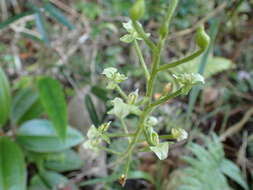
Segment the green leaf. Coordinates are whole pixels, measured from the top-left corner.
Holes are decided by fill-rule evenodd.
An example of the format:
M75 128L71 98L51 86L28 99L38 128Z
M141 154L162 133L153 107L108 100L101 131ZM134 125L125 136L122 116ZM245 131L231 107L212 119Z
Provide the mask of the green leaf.
M45 23L44 18L41 12L38 10L37 12L36 10L35 16L36 26L41 36L41 39L47 44L49 44L50 43L46 28L45 27Z
M11 111L11 118L12 122L17 123L15 124L19 123L20 120L33 105L34 104L38 101L38 93L33 91L31 88L24 88L26 89L21 89L16 95L13 99L13 101Z
M24 158L23 154L21 150L16 143L15 143L7 137L0 137L0 189L3 190L26 190L26 172Z
M21 124L25 122L26 121L31 120L37 118L42 114L44 110L42 105L41 104L39 100L35 102L27 111L20 119L18 123Z
M56 80L50 77L42 77L38 82L38 86L40 98L41 102L45 109L49 117L52 122L57 134L61 139L65 139L67 131L67 108L64 95L63 90L59 82Z
M223 71L224 71L235 68L234 67L234 65L232 61L228 59L223 57L214 56L210 56L208 57L206 65L205 70L203 74L205 78L209 78L216 74L217 74ZM184 73L197 73L201 63L201 58L199 57L185 64L183 64L179 66L172 69L174 74L175 73L181 74Z
M34 11L25 11L27 12L23 12L12 17L2 22L0 22L0 30L6 27L16 21L26 16L34 14Z
M67 27L72 30L75 29L74 25L67 19L61 11L50 3L46 3L44 7L45 11L46 11L54 18L59 22Z
M4 71L0 68L0 128L6 123L9 117L11 104L11 100L10 87L9 82L6 75L5 75Z
M29 190L50 190L47 186L43 181L39 175L34 175L36 176L33 176L30 182L30 185Z
M135 40L134 36L129 34L127 34L123 36L120 38L120 42L121 41L125 43L130 43Z
M105 89L98 86L94 86L91 88L91 92L98 98L105 102L109 100L108 95L108 91Z
M230 160L224 159L221 164L221 171L226 175L242 186L245 190L248 190L249 188L247 184L244 179L243 180L242 174L240 170L237 165L236 165L232 162Z
M89 94L88 93L85 97L85 104L89 114L90 118L90 119L95 126L98 126L100 124L100 120L97 114L95 107L91 98Z
M58 173L49 171L45 171L45 172L40 173L40 175L36 175L32 178L31 183L29 190L50 190L59 189L59 187L68 188L72 190L77 190L77 187L73 184L71 184L69 180L64 176Z
M74 146L80 143L84 140L83 136L75 129L70 127L67 130L66 138L63 142L57 135L55 131L51 122L47 120L42 120L36 119L38 120L32 120L25 123L18 129L17 134L17 140L22 146L28 150L36 152L56 152L64 150Z
M164 142L162 143L161 143L155 146L150 146L150 148L156 155L160 160L163 160L167 158L168 154L169 147L169 143L168 142Z
M53 170L58 172L62 172L75 170L79 169L83 166L83 162L75 151L74 151L70 149L59 153L55 153L48 155L44 164L47 169Z

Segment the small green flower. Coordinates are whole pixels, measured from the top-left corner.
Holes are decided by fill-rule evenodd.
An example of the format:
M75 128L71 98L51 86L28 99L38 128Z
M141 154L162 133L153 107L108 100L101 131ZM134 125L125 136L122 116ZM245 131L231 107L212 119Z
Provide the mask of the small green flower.
M135 104L137 101L139 95L138 94L138 89L134 90L136 91L130 93L128 96L128 104Z
M188 138L188 134L184 129L178 128L172 128L171 133L173 137L174 138L178 141L180 141L184 140Z
M117 116L119 118L124 118L131 113L138 115L141 113L140 109L136 106L135 105L131 105L124 103L124 102L120 97L119 99L118 97L113 100L112 99L113 108L107 113L110 114Z
M158 122L157 118L156 118L152 116L150 116L150 118L149 116L145 122L145 126L151 126L151 127L155 126Z
M142 38L135 29L132 24L132 23L131 19L129 22L125 23L123 23L123 27L126 29L129 34L127 34L120 38L121 41L126 43L130 43L134 41L135 40L142 40ZM146 33L147 37L151 36L150 35L150 33ZM141 28L143 26L138 22L138 24Z
M116 68L110 67L105 69L104 70L102 73L103 74L106 76L109 81L108 86L107 84L107 89L112 89L116 88L116 86L117 84L122 82L128 78L123 74L119 73Z
M88 140L87 140L83 143L83 147L89 149L91 149L97 152L99 151L99 148L96 146L100 145L103 140L108 143L110 143L110 138L104 134L108 128L110 124L110 122L106 123L105 123L98 127L98 130L93 124L90 128L87 133Z
M182 93L185 95L187 95L191 89L194 85L203 84L205 83L204 78L203 76L197 73L195 74L196 73L187 74L189 73L185 73L183 74L173 74L173 76L176 80L182 89Z
M151 146L157 146L159 143L159 136L156 131L154 131L153 127L149 126L145 126L145 130L146 138L148 139L146 139Z

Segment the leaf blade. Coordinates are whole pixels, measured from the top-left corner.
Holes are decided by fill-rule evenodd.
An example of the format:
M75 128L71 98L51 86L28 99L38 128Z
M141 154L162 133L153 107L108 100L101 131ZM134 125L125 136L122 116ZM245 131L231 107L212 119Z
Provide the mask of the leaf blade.
M0 189L9 190L26 190L26 174L24 158L23 154L21 150L16 143L15 143L8 138L10 137L0 137Z
M9 117L11 104L11 97L9 81L8 81L7 77L2 69L0 67L0 109L1 107L0 114L0 128L6 123Z
M57 135L55 131L52 126L52 124L50 121L46 120L38 119L34 119L36 120L32 120L25 123L18 129L17 134L17 142L23 146L26 149L30 151L39 152L58 152L67 149L76 145L80 143L84 140L83 136L76 130L74 128L68 127L67 133L65 141L62 141Z
M67 131L67 108L63 91L61 86L59 82L56 80L50 77L42 77L38 82L39 95L40 97L41 102L49 117L52 121L54 127L58 135L61 139L65 139Z

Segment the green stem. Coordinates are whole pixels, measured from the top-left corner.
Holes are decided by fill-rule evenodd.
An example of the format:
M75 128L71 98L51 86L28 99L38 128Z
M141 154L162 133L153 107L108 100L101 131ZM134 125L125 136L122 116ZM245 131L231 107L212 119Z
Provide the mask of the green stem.
M123 154L122 153L115 151L111 149L107 148L103 146L97 146L98 148L112 154L119 155Z
M160 37L164 38L162 39L167 39L168 34L169 32L169 28L171 21L173 15L177 6L178 2L178 0L171 0L168 8L167 13L164 20L163 24L161 26L160 31L164 29L165 35Z
M125 93L118 84L116 84L116 88L117 92L121 95L121 97L127 101L128 99L127 95Z
M140 135L143 131L144 127L144 122L146 118L151 111L148 106L147 106L142 113L139 120L137 129L132 139L132 140L128 146L128 148L126 150L121 156L115 163L115 165L116 165L123 161L133 150L135 146L135 145L138 141Z
M155 51L153 51L153 60L151 72L151 76L149 82L148 80L147 89L146 96L149 97L149 103L150 103L152 99L153 89L154 84L156 76L157 76L157 69L159 66L161 54L161 51L164 45L165 40L160 39L157 50Z
M124 119L122 118L120 118L120 121L123 127L125 133L128 134L129 134L129 132L126 124ZM131 140L131 139L129 136L128 139L129 143Z
M131 160L131 154L129 154L127 160L125 167L124 175L126 176L127 179L129 168L130 168Z
M162 139L173 140L177 140L171 135L160 135L159 138Z
M137 21L133 20L132 19L133 26L138 33L145 42L150 48L152 50L156 49L156 46L152 40L150 40L146 34L143 29L138 23Z
M137 40L134 40L134 46L136 50L137 54L138 57L142 67L144 70L145 76L147 81L149 80L150 76L150 74L148 70L145 62L141 51L139 46Z
M182 89L180 89L176 91L175 92L164 97L156 101L150 105L151 109L153 109L157 106L166 102L169 100L178 96L181 94L182 94Z
M117 133L109 134L111 133L106 133L106 137L107 136L111 138L125 137L131 137L135 135L134 133L125 133L127 134L123 133L125 134L121 133Z
M190 61L202 54L205 50L203 49L201 49L192 54L180 60L173 62L169 64L167 64L160 66L157 70L157 72L164 71L173 67L175 67L182 64Z

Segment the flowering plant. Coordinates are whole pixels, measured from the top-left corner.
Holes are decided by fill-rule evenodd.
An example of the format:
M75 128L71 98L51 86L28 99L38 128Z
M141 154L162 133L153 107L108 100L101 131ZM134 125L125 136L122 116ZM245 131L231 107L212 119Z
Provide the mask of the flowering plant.
M89 148L96 150L102 149L113 154L119 155L118 161L114 162L118 164L125 161L125 167L121 174L120 182L123 186L126 181L133 152L137 147L137 145L143 137L149 146L143 149L147 151L152 151L156 154L158 158L162 160L167 158L169 147L174 141L167 141L172 140L180 141L186 139L188 135L184 129L178 128L176 126L172 129L170 134L164 135L160 135L155 131L155 127L157 124L157 119L152 116L152 112L160 105L166 103L167 101L180 95L187 95L192 87L199 84L204 84L204 79L200 74L190 73L186 73L179 75L173 75L175 81L178 85L178 88L165 92L158 100L153 100L154 88L156 78L159 73L169 70L171 68L187 62L201 55L208 47L210 41L209 37L205 32L203 26L200 26L197 30L195 39L198 49L192 54L172 63L161 65L160 61L162 51L169 33L169 28L173 14L178 4L178 0L171 0L167 12L159 30L159 38L157 43L153 41L150 34L145 32L141 24L138 20L141 19L145 11L145 4L144 0L137 0L133 5L130 11L130 20L122 25L128 33L119 39L126 43L133 43L141 66L145 74L146 82L146 91L144 97L139 97L138 90L132 92L128 94L121 89L120 84L128 78L125 75L121 73L115 68L105 68L102 74L106 77L108 83L107 87L108 89L117 91L120 97L117 97L111 101L113 106L111 110L107 113L114 115L121 122L124 132L121 134L107 133L110 123L104 124L98 127L92 126L88 132L88 139L84 145ZM101 145L102 140L103 141L110 144L110 138L114 138L117 137L124 137L128 138L128 146L124 152L117 152ZM143 40L150 50L152 55L152 61L151 68L148 68L138 43L139 40ZM134 127L134 131L129 131L129 128L126 123L125 120L130 113L138 117L138 123L136 127Z

